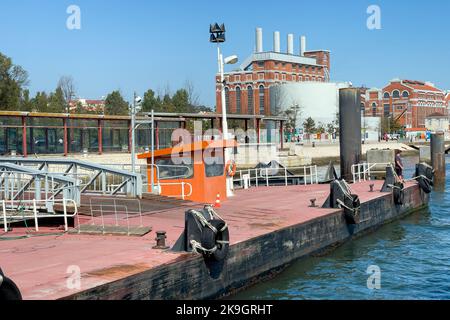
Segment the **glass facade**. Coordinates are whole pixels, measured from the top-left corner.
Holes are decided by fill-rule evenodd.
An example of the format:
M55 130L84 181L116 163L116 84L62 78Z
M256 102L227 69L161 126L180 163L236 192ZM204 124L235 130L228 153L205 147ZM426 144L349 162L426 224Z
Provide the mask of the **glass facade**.
M14 154L18 155L51 154L91 153L116 152L129 152L131 143L130 134L130 120L126 119L80 118L65 118L33 116L10 116L0 115L0 155L9 155ZM155 124L155 149L168 148L179 142L173 134L176 129L185 128L190 134L194 134L194 120L202 122L202 132L207 131L213 125L216 130L220 129L221 122L220 118L194 118L186 118L179 121L169 119L157 120ZM151 145L151 129L150 124L141 124L136 130L136 146L137 152L149 151ZM246 121L249 129L255 128L255 119L249 119L229 119L228 124L231 131L238 129L244 130ZM265 136L265 126L272 120L265 120L261 125L261 142L273 140ZM249 142L256 142L256 137L250 141L240 141L240 143ZM101 136L101 143L98 142ZM67 144L64 142L67 137Z

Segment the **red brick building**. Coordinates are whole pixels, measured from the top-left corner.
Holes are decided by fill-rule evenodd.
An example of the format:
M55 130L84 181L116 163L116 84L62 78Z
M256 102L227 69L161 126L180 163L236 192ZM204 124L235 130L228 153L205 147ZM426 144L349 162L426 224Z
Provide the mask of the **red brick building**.
M438 113L447 115L448 103L446 103L446 97L445 92L437 88L431 83L418 81L394 79L387 86L382 89L367 89L364 101L364 112L365 116L375 116L384 117L391 116L398 120L403 125L408 128L416 128L425 126L425 118L434 113Z
M258 28L256 31L256 51L244 61L238 70L225 73L226 88L225 86L227 111L230 113L245 114L258 114L271 115L270 98L270 87L282 83L311 81L318 82L329 82L330 62L330 52L326 50L322 50L306 51L306 37L300 37L300 52L294 55L294 49L293 34L288 34L287 49L285 53L280 51L280 36L279 32L274 32L274 40L273 51L264 51L262 43L262 29ZM222 108L219 75L216 75L216 108L217 112L221 112Z
M445 97L445 102L447 106L447 108L450 108L450 91L447 91Z

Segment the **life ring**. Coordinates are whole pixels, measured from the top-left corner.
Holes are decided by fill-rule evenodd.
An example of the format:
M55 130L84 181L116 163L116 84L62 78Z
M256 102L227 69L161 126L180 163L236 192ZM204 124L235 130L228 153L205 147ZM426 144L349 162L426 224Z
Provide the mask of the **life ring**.
M228 253L229 249L229 232L227 224L222 220L216 219L208 221L213 228L206 226L203 228L201 236L201 246L207 250L202 254L207 258L212 259L216 261L221 261L225 259Z
M394 199L395 204L399 205L403 205L405 203L404 198L404 184L400 182L395 182L397 183L394 183L393 193Z
M226 167L226 171L228 176L233 178L236 173L237 166L235 162L236 161L231 160L227 162Z
M9 300L22 300L22 295L21 295L20 291L14 282L10 279L6 277L0 269L0 301Z

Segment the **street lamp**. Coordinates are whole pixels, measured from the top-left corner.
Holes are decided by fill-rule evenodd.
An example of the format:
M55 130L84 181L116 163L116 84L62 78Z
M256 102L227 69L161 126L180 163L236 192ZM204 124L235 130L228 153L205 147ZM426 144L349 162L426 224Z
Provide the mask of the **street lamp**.
M224 64L234 64L238 62L238 58L235 54L224 59L221 52L219 44L225 42L225 33L226 31L224 23L220 25L217 23L210 25L210 43L217 43L217 48L218 66L220 77L221 104L222 108L222 130L223 140L227 140L229 138L228 133L227 115L226 106L225 87L224 68ZM233 182L231 177L227 177L227 196L233 196L232 190ZM231 149L225 147L224 152L224 161L226 165L231 158Z
M136 113L137 113L141 110L142 98L138 96L134 92L133 103L131 106L130 112L131 120L131 158L132 172L135 173L136 158L135 151L135 134L136 124L135 126L136 120Z

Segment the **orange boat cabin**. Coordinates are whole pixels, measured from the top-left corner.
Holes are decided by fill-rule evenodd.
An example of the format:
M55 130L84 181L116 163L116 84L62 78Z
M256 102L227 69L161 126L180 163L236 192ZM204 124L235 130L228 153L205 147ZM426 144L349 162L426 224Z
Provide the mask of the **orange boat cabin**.
M227 198L226 183L227 173L225 169L227 164L224 163L224 152L225 148L236 148L238 143L234 140L219 140L215 141L200 141L189 144L178 145L171 148L156 150L154 152L154 166L151 165L152 152L137 155L139 159L147 159L148 192L151 192L151 188L152 170L154 185L160 195L179 198L192 201L210 204L214 204L219 193L221 202Z

